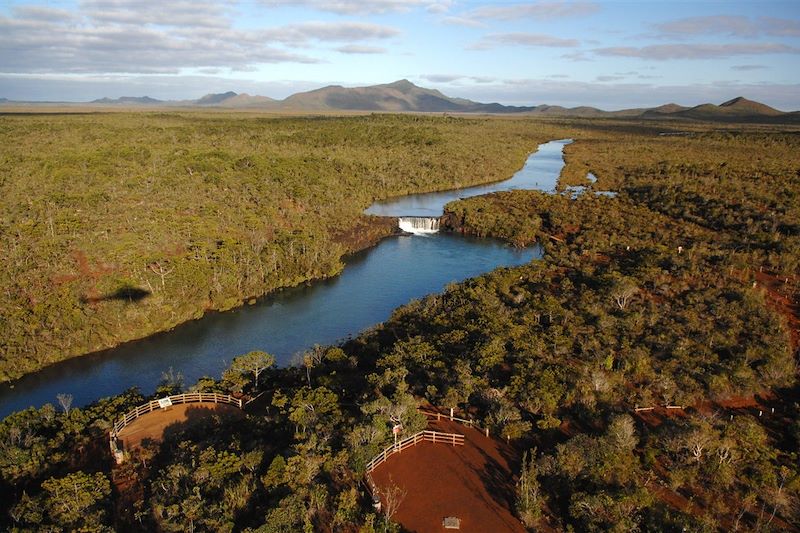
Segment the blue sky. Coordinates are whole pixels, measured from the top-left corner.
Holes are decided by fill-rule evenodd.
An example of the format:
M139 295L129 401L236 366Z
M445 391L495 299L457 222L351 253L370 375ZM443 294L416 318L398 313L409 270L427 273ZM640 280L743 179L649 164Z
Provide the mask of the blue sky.
M777 2L544 1L538 2L494 2L443 0L308 0L292 2L279 0L92 0L35 2L0 0L0 97L18 100L54 100L83 101L106 96L148 96L164 99L196 98L210 92L234 91L283 98L293 93L332 84L357 86L387 83L403 78L448 94L480 101L522 105L591 105L607 109L658 105L669 102L691 105L722 101L741 95L786 110L800 109L800 0Z

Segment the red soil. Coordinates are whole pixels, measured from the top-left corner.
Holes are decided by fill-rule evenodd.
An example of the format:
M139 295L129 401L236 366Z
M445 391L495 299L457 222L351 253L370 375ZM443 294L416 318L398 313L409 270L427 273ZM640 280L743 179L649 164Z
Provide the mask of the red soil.
M758 285L766 289L769 300L772 304L773 308L784 317L789 328L791 341L793 349L797 350L800 345L800 309L797 298L797 280L793 277L780 277L763 272L754 273L758 284Z
M675 418L683 418L687 416L685 409L667 409L663 406L659 406L654 409L647 411L642 411L631 413L637 418L650 427L653 428L660 426L666 419Z
M424 442L392 456L372 473L372 478L380 490L394 483L408 492L393 519L410 532L444 532L443 519L451 516L461 519L460 531L475 532L525 532L524 527L512 513L515 490L515 478L512 466L516 459L516 454L511 447L476 430L448 420L431 421L431 429L465 435L465 446L456 446Z
M199 402L197 403L182 404L151 412L140 417L121 430L118 436L124 449L129 451L140 446L143 440L148 439L157 441L162 439L165 429L173 424L186 423L213 415L244 416L241 410L233 406L225 404L218 404L211 402Z

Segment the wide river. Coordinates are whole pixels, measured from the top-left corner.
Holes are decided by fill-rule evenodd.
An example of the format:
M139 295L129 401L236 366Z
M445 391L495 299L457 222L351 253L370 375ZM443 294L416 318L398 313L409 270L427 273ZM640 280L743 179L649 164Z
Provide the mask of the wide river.
M164 371L171 369L182 374L187 385L205 375L218 377L234 357L252 350L263 350L274 354L280 364L289 365L297 354L314 345L336 343L388 318L393 309L412 300L443 289L447 284L485 273L498 267L520 265L540 256L539 248L514 249L492 239L478 239L446 234L427 236L402 236L384 239L377 246L346 258L344 272L337 277L283 290L262 299L258 303L222 313L212 313L171 330L109 350L65 361L0 387L0 418L20 409L56 402L58 393L72 394L74 406L80 406L137 386L146 394L152 394ZM441 216L443 204L456 199L503 190L526 188L553 191L563 164L562 147L570 141L563 140L542 144L515 176L503 182L441 193L415 195L374 204L366 212L394 216Z

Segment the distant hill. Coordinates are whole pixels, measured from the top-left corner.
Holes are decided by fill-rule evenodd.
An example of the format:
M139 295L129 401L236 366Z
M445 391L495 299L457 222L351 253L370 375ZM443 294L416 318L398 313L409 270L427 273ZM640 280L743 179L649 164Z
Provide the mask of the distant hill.
M679 112L689 109L685 106L683 106L673 103L669 103L648 110L657 113L666 114Z
M638 114L639 110L630 110L611 112L601 110L597 108L587 106L583 106L572 108L567 108L562 106L540 105L535 107L529 112L532 114L554 116L577 117L595 117L622 116L632 114Z
M226 100L237 96L237 92L229 91L228 92L216 94L208 94L193 102L194 104L199 105L213 105L218 104Z
M218 106L229 108L265 108L274 107L277 101L276 100L265 96L251 95L244 93L238 94L234 93L234 95L219 102Z
M365 87L347 88L340 86L330 86L319 89L292 95L281 102L280 107L289 110L342 110L402 112L520 113L532 110L532 107L505 106L497 103L483 104L464 99L447 97L438 90L421 88L406 80L400 80L392 83Z
M720 104L719 107L724 113L751 115L757 114L770 115L774 116L783 114L782 112L764 104L749 100L743 97L738 97Z
M673 103L666 104L652 108L627 109L616 111L605 111L592 107L584 107L566 108L559 106L540 105L533 108L530 114L537 114L555 116L594 118L624 118L690 120L697 120L717 122L789 123L800 123L800 112L782 112L764 104L749 100L743 97L738 97L718 105L710 104L704 104L690 108Z
M738 97L717 105L708 103L688 108L670 108L670 106L663 106L643 113L643 118L660 118L689 119L709 121L728 122L788 123L795 123L799 121L796 113L785 113L764 104L749 100L743 97Z
M533 116L600 118L632 118L662 120L693 120L723 122L782 123L800 124L800 112L783 112L761 103L738 97L717 105L709 103L691 107L670 103L652 108L638 108L609 111L587 106L569 108L544 104L535 106L509 106L496 103L481 103L461 98L449 97L437 90L420 87L404 79L392 83L361 87L346 87L334 85L292 95L283 100L231 91L208 94L196 100L179 100L163 101L146 96L138 97L102 98L88 103L107 105L143 105L166 107L201 107L298 112L351 111L396 112L518 114ZM44 102L16 102L0 97L0 104L46 105ZM85 105L62 103L71 106ZM51 106L59 102L47 102Z
M523 107L507 106L497 103L484 104L465 99L448 97L437 90L428 89L417 86L407 80L401 80L393 83L366 87L347 88L340 86L330 86L306 92L297 93L281 101L259 95L238 94L232 91L221 93L208 94L196 100L172 101L165 102L146 97L123 97L115 99L105 98L92 101L91 104L160 104L178 106L189 106L281 110L305 112L310 111L367 111L390 112L441 112L464 113L520 113L532 111L534 107Z
M104 98L91 101L90 104L102 104L117 105L121 104L126 105L149 105L166 103L164 101L152 98L148 96L138 97L125 96L114 99Z

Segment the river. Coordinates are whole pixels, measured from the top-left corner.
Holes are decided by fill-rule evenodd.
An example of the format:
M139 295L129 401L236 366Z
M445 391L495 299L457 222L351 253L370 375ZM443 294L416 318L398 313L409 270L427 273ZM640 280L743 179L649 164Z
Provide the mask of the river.
M440 192L410 195L376 202L366 210L367 214L398 217L402 216L437 217L442 215L444 206L449 202L464 198L495 192L522 189L535 189L547 192L555 192L557 182L564 164L563 155L563 147L573 141L565 139L542 144L527 160L522 169L509 179L489 184Z
M251 305L222 313L212 313L168 331L106 351L67 360L0 387L0 418L20 409L56 402L58 393L72 394L74 406L80 406L138 385L145 395L153 392L163 373L170 368L182 374L187 385L205 375L218 377L234 357L252 350L263 350L275 355L280 365L289 365L297 354L314 345L336 343L388 318L393 309L412 300L443 289L448 283L460 281L505 266L520 265L540 256L540 248L514 249L492 239L478 239L448 234L434 234L423 236L402 236L385 239L375 247L346 258L344 272L337 277L279 291ZM563 164L562 149L570 141L555 141L542 145L528 159L523 169L504 182L441 193L414 195L374 204L366 212L391 216L440 216L445 203L456 199L503 190L526 188L553 191Z

